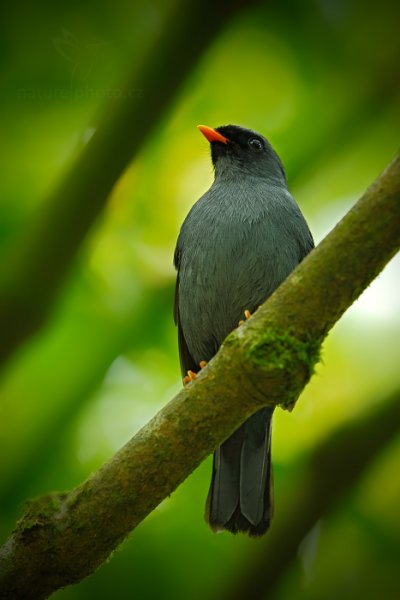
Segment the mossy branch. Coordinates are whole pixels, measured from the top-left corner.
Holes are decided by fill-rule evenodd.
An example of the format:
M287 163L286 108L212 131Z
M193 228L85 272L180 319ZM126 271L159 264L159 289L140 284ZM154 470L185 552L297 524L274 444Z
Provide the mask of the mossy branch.
M397 157L344 218L316 249L312 252L249 321L229 335L218 354L201 373L195 382L186 387L108 462L81 485L68 493L51 495L34 501L12 535L0 551L0 590L6 598L44 598L57 589L80 580L95 570L130 532L197 467L199 463L251 414L264 405L293 404L309 379L318 356L319 345L331 327L374 278L400 247L400 157Z

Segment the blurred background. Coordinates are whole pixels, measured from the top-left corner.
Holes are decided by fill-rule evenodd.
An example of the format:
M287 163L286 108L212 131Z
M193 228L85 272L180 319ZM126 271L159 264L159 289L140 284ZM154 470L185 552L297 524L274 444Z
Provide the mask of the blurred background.
M284 162L291 190L306 217L317 243L338 221L398 151L400 126L399 11L398 1L310 0L304 1L265 2L228 20L186 79L171 108L164 112L139 154L115 186L106 207L82 245L46 323L14 353L0 374L0 536L6 540L27 498L77 485L116 451L180 389L181 383L172 306L175 274L171 263L180 225L192 204L213 182L208 144L195 127L199 123L215 126L232 123L255 129L268 137ZM38 2L24 2L1 18L1 163L0 250L2 263L40 211L44 201L96 130L97 118L163 25L172 5L161 1ZM274 424L273 449L276 508L295 475L325 438L342 423L359 418L399 386L400 262L395 258L335 327L324 345L323 360L292 414L277 410ZM214 535L202 520L212 465L208 458L172 496L163 502L92 577L53 596L61 600L121 598L220 599L244 574L252 555L262 549L261 542L226 533ZM331 513L322 515L269 597L275 599L399 598L400 530L400 438L390 440ZM137 95L146 99L146 89L137 88Z

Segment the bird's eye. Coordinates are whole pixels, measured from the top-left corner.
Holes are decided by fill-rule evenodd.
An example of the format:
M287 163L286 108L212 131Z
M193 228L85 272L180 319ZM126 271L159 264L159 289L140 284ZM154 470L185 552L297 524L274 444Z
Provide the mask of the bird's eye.
M251 138L248 142L249 145L252 150L258 152L262 151L263 147L263 145L261 141L257 138Z

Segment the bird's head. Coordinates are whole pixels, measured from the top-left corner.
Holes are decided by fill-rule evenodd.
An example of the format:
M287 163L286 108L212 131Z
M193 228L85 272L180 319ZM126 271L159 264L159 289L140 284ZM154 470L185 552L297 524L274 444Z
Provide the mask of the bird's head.
M283 166L278 156L267 139L257 132L234 125L221 126L214 129L200 124L199 129L210 143L212 160L216 178L241 178L247 175L266 178L277 184L286 184L286 178Z

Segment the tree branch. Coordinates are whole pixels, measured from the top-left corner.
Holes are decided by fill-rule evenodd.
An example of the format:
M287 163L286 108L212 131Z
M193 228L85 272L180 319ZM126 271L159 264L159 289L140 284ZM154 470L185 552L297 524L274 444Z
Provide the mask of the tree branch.
M356 205L324 240L301 264L249 321L229 335L220 351L194 382L185 388L97 472L71 492L51 495L34 501L12 535L0 551L0 585L7 598L44 598L58 588L78 581L92 572L140 521L179 485L207 455L225 439L251 414L264 405L293 404L308 381L318 358L320 343L332 326L392 257L400 245L400 159L399 155L368 190Z
M229 579L230 586L219 596L220 600L242 600L247 597L256 600L263 600L270 596L297 555L300 544L322 515L329 513L346 494L353 489L370 463L400 430L400 390L397 390L388 397L378 403L370 410L336 429L314 449L306 467L296 474L296 479L277 501L279 507L268 534L248 557L246 570Z
M194 0L190 2L180 1L158 38L144 58L136 60L133 75L119 88L120 92L106 109L95 133L29 229L23 235L14 253L2 262L0 277L0 362L4 362L19 344L42 324L54 301L58 290L66 275L79 246L103 207L114 185L132 158L139 150L157 125L161 117L171 105L183 81L212 39L238 11L248 9L256 4L256 0L222 0L218 3L211 0Z

